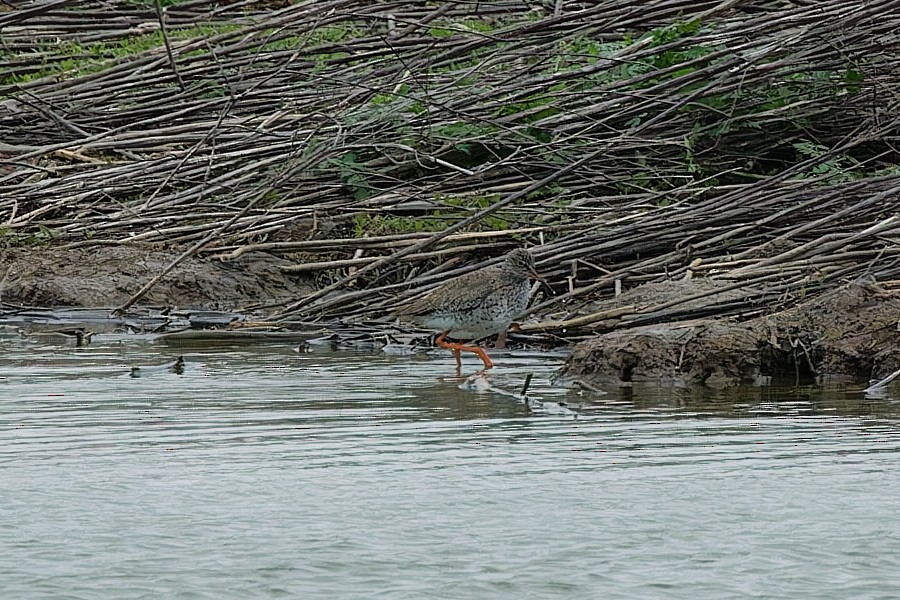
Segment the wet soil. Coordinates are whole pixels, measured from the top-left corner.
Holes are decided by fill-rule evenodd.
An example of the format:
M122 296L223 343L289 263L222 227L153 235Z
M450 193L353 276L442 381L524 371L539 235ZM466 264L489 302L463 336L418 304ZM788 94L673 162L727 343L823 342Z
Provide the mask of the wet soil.
M24 306L47 307L115 307L124 303L145 284L165 269L184 250L157 247L145 249L121 246L67 249L55 247L41 247L0 249L0 302ZM279 267L291 262L265 253L253 252L231 261L200 257L188 258L172 270L139 301L139 305L231 311L243 311L253 307L289 302L311 292L311 287L304 279L283 274Z
M787 310L742 322L734 319L709 319L649 325L607 332L576 345L561 373L563 380L580 380L592 385L627 384L640 381L653 381L668 385L702 384L717 387L746 383L757 384L776 380L803 383L811 382L866 381L882 378L900 368L900 333L897 328L900 311L900 293L883 290L874 285L853 284L824 294ZM635 293L647 295L649 290L637 288ZM622 302L633 301L623 294ZM670 285L664 292L671 295Z

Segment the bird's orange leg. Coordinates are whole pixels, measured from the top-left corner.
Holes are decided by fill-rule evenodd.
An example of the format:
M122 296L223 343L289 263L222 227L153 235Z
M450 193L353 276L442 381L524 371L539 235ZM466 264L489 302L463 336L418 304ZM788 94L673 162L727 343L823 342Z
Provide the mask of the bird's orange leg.
M506 346L507 337L508 333L507 330L502 330L497 336L496 343L495 341L494 348L497 349L504 349Z
M473 352L483 361L485 369L493 368L493 364L485 351L479 347L449 342L445 341L447 331L436 337L435 344L440 347L453 350L457 361L457 369L461 368L461 363L460 352L463 351Z
M514 322L509 327L509 328L498 333L494 348L499 349L504 349L506 346L507 337L509 332L520 332L521 328L519 324Z

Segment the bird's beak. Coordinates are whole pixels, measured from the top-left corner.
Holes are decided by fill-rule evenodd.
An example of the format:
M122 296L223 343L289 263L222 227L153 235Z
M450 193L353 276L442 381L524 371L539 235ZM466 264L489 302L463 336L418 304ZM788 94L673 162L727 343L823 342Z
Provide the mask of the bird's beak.
M532 269L531 271L530 269L528 275L529 279L539 281L546 284L547 283L545 278L539 274L538 274L536 270Z

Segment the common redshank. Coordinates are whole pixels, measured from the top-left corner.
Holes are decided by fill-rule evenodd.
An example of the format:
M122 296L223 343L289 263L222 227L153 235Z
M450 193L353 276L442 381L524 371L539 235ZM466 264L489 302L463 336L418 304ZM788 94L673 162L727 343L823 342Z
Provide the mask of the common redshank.
M474 352L483 362L486 370L494 365L483 348L445 341L447 337L466 340L476 340L507 330L513 322L514 318L526 309L531 289L530 279L543 280L535 269L534 258L526 249L515 249L507 254L503 263L463 275L446 282L425 296L410 303L399 311L403 317L423 327L441 332L435 341L438 346L452 350L456 359L458 371L461 367L461 351Z

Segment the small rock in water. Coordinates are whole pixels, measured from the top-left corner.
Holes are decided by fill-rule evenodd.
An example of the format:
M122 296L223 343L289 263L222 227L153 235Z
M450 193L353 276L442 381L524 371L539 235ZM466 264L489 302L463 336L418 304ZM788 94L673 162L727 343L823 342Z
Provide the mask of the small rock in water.
M185 364L183 356L178 356L175 360L161 365L149 366L131 366L130 371L130 377L135 378L139 378L147 374L152 374L164 372L171 372L180 375L184 373L184 368Z
M528 406L533 411L551 415L572 415L576 417L578 413L562 404L550 401L548 402L536 402L532 401Z

